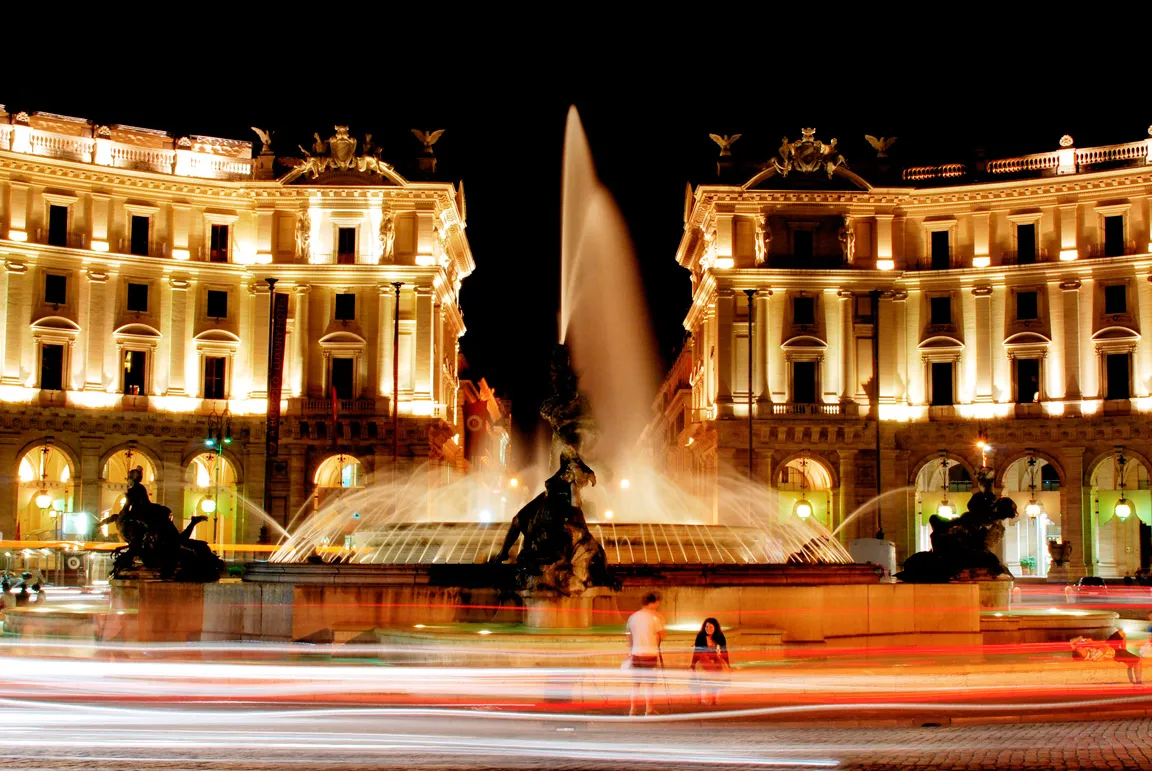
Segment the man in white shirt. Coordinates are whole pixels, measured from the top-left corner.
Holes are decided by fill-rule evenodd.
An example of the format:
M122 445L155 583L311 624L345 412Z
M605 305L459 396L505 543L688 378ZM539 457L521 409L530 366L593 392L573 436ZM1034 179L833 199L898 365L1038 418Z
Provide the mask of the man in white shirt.
M660 646L665 636L665 627L663 618L658 612L660 597L654 593L650 593L643 599L643 607L630 616L627 622L625 633L629 636L630 650L630 663L634 677L631 701L630 715L636 715L636 702L641 683L645 686L645 715L659 714L653 709L653 695L655 680L655 671L660 665Z

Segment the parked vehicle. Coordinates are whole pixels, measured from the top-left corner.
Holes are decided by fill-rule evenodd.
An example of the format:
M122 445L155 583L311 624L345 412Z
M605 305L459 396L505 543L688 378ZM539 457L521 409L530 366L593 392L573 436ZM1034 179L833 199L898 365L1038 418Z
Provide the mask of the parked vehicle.
M1109 595L1109 588L1104 578L1097 576L1084 576L1075 584L1070 585L1065 588L1065 598L1068 603L1107 603Z

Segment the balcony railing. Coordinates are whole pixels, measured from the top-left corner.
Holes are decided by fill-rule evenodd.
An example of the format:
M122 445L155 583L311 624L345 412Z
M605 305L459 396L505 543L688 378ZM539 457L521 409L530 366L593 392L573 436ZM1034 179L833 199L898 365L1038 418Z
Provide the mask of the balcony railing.
M903 170L902 177L905 181L918 181L934 179L950 179L963 177L966 173L966 168L964 164L955 163L936 166L909 167Z
M1119 244L1109 244L1103 243L1093 244L1089 246L1089 257L1096 258L1118 256L1128 256L1141 253L1137 246L1137 242L1133 240L1126 240Z
M772 403L771 408L771 414L775 417L785 417L798 416L802 417L819 416L850 416L858 414L857 404L853 403Z
M373 414L377 412L377 399L339 399L337 405L337 411L341 414ZM334 405L330 399L299 399L300 411L304 414L331 414Z
M1001 263L1005 265L1014 265L1031 264L1048 261L1049 253L1047 249L1038 248L1024 254L1025 256L1031 258L1021 262L1019 251L1003 251L1001 257Z

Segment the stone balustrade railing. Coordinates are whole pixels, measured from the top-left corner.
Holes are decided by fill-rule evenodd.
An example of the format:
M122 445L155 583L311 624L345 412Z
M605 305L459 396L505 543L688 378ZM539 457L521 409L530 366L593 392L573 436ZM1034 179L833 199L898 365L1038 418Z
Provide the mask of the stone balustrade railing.
M966 168L964 164L957 163L933 166L909 167L902 172L902 178L907 181L915 181L940 178L958 178L966 175Z
M250 179L253 174L253 159L230 157L181 148L178 141L173 148L140 146L116 141L111 138L75 136L43 130L20 124L0 124L0 150L124 169L209 179L232 180Z

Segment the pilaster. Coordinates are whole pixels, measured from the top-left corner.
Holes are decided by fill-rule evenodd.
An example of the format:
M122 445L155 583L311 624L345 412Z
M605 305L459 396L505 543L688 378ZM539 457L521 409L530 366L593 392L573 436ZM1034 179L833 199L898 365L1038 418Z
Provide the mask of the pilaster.
M377 393L391 398L393 391L393 356L394 328L397 311L395 297L395 288L388 284L378 285L379 299L379 315L381 322L378 338L379 379Z
M770 345L771 335L771 303L772 291L768 289L758 289L755 295L754 349L757 353L756 367L754 371L754 388L758 396L758 413L763 416L772 414L768 408L772 401L769 384L770 380L770 370L773 365L772 356L774 352Z
M992 324L992 297L993 291L990 286L981 286L971 290L974 297L975 333L974 345L975 351L975 378L976 384L974 402L993 402L992 353L993 345L991 332Z
M187 312L189 293L192 283L188 278L174 276L168 279L166 290L169 311L163 333L167 336L169 357L168 370L168 395L181 396L199 392L196 382L188 383L186 367L188 334L187 324L188 316Z
M271 293L267 284L255 283L248 288L252 310L248 325L251 331L249 338L253 341L250 361L251 383L250 398L267 398L268 353L269 337L269 321Z
M95 267L90 267L86 272L88 300L85 306L87 317L84 325L86 361L84 391L106 391L104 365L106 349L108 347L111 330L106 327L109 282L109 273Z
M850 290L842 290L837 293L840 317L841 335L841 353L840 357L841 371L841 380L840 399L842 403L852 401L856 388L855 379L855 334L854 329L855 297Z
M733 416L733 375L734 363L733 348L735 336L734 329L735 298L733 290L725 288L717 290L717 394L716 398L718 418L727 418Z
M103 445L103 439L94 437L81 437L79 441L79 476L80 488L75 502L76 510L92 513L100 520L101 502L101 473L100 462Z
M6 312L5 322L3 372L1 382L6 385L24 385L21 375L22 351L23 339L27 331L30 314L30 296L32 288L27 264L19 260L7 259L4 264L7 275Z
M1081 380L1080 333L1079 312L1081 283L1078 279L1061 282L1060 287L1063 292L1064 325L1063 329L1064 343L1064 367L1065 381L1064 392L1066 400L1077 400L1081 398Z
M310 334L309 330L310 320L310 298L311 286L306 284L298 284L292 288L294 295L293 302L294 308L293 331L293 361L291 365L291 376L290 386L292 397L303 397L307 395L307 380Z
M414 388L414 401L428 401L432 399L433 357L433 348L432 341L434 318L433 286L417 286L415 290L416 294L416 360Z

